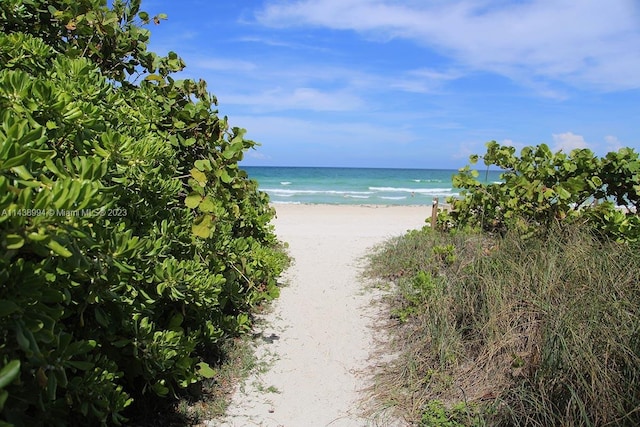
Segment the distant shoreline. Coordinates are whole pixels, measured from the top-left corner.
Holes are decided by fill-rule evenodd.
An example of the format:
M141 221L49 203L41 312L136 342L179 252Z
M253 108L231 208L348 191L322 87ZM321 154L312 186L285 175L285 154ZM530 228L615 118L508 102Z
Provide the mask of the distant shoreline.
M254 167L248 170L249 178L256 180L260 190L268 194L272 203L283 204L303 204L370 205L432 206L435 197L442 204L450 197L459 197L459 191L453 184L454 170L415 169L337 168L304 168ZM499 178L496 176L490 176L491 181Z
M426 209L430 212L434 204L411 204L403 205L381 204L349 204L327 203L299 202L270 202L270 206L277 209L278 207L285 206L297 206L320 207L334 207L357 208L396 208L400 209L405 208L415 208ZM448 203L440 202L438 206L441 208L447 208L451 206Z

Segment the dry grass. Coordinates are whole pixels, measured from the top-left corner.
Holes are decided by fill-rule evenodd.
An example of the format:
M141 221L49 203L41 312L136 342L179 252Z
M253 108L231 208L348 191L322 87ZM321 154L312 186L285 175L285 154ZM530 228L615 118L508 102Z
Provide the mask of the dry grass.
M448 409L440 425L524 425L529 426L640 425L640 251L631 246L599 241L588 234L574 230L555 230L544 238L523 240L514 235L495 239L484 236L441 234L429 231L414 232L385 244L370 259L371 276L396 285L389 299L389 327L393 329L391 347L402 354L380 372L371 393L384 406L394 408L412 424L434 425L431 402L439 401Z

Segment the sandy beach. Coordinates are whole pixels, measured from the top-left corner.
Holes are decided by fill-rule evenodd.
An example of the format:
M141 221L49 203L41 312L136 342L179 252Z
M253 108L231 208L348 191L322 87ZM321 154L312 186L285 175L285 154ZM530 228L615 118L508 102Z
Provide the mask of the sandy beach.
M303 427L308 426L365 426L374 424L359 417L358 399L362 396L359 392L368 384L367 365L374 344L372 328L376 313L371 304L373 296L365 291L359 277L363 263L362 258L374 245L412 229L421 228L430 214L430 206L400 206L286 205L277 205L276 232L281 240L287 242L294 262L283 278L287 284L258 331L257 356L269 366L255 371L235 392L223 426Z

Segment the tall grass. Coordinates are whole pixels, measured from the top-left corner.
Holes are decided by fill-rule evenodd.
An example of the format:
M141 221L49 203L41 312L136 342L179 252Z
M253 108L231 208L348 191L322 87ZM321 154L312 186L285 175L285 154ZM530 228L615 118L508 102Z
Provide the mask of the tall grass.
M413 423L427 425L429 402L438 401L448 408L456 407L456 425L575 426L640 425L640 251L634 246L601 241L577 229L557 229L538 239L524 240L512 234L501 238L463 234L441 234L427 230L415 232L387 243L371 256L369 272L372 276L396 284L390 307L396 339L392 346L403 353L380 374L373 393L386 402L391 402ZM467 416L460 416L460 404L467 408Z

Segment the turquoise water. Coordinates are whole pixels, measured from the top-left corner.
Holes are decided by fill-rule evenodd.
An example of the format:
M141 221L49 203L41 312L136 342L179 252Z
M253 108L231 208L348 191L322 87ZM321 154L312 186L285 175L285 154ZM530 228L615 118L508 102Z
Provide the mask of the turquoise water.
M453 187L452 176L458 172L453 170L417 169L342 168L290 167L245 167L249 177L258 181L260 189L268 193L273 203L308 204L353 204L396 205L431 205L436 196L443 203L447 197L459 195L458 190ZM491 182L499 180L499 172L491 171L486 179ZM481 178L485 180L485 173L481 172Z

